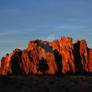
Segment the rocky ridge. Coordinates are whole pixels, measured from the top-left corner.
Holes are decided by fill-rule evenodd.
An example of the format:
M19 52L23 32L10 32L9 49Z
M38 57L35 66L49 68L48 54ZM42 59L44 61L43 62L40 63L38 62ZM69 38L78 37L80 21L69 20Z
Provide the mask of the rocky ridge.
M92 71L92 49L89 49L85 40L83 40L79 41L79 40L75 43L72 42L72 38L68 37L61 37L61 39L59 40L55 40L51 42L50 42L39 40L30 41L28 44L28 45L27 49L22 50L18 49L15 49L12 53L8 54L4 57L1 60L0 75L9 75L7 74L14 75L28 75L35 74L33 75L39 74L37 75L47 74L51 75L58 74L65 74L70 73L74 74L81 73L79 74L87 73L91 73Z

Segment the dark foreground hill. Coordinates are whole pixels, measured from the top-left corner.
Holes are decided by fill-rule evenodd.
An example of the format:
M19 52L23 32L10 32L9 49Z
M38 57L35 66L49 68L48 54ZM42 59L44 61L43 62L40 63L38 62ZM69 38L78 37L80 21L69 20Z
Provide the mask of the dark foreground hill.
M72 38L68 38L63 37L62 36L60 40L55 40L51 42L50 42L39 40L30 41L28 45L27 49L22 50L18 49L15 49L12 53L8 54L4 57L2 58L1 62L0 75L32 75L32 74L37 75L50 74L48 75L69 74L67 73L76 74L92 73L92 49L88 48L85 40L78 41L75 43L72 42Z
M74 76L76 75L72 76L72 75L60 77L54 76L32 76L34 75L30 76L6 76L0 77L0 92L92 92L92 77L90 76L78 76L80 75Z

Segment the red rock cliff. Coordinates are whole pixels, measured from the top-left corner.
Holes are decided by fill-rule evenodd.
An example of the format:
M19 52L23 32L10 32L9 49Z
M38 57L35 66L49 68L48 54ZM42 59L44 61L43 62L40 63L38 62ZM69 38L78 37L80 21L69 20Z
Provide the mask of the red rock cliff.
M51 74L49 75L59 74L74 73L72 74L79 73L91 73L92 71L92 49L87 48L87 45L85 40L78 41L74 44L73 45L72 38L68 38L62 37L61 38L60 40L55 40L52 42L43 41L39 40L30 41L28 45L28 48L24 50L16 49L11 53L6 55L6 57L3 57L1 60L0 75L5 75L9 74L14 75L21 75L38 74Z

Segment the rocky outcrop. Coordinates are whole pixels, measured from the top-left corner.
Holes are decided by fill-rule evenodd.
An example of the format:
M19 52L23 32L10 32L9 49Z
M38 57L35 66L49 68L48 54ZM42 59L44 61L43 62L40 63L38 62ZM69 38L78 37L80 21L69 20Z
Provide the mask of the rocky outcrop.
M60 40L55 40L51 42L50 42L39 40L30 41L28 44L28 48L24 50L16 49L11 53L6 55L6 57L3 57L1 60L0 75L6 75L10 74L11 75L22 75L39 74L37 75L48 74L52 75L57 74L63 74L70 73L74 74L79 73L91 73L92 71L92 49L87 48L87 45L85 40L77 41L77 42L73 44L72 39L73 38L67 37L68 38L63 37L62 36Z

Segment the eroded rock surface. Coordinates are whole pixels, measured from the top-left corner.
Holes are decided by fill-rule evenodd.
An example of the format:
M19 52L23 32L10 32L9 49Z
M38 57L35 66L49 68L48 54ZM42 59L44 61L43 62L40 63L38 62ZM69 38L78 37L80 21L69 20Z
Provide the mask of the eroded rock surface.
M78 41L74 44L73 45L72 38L68 37L67 38L63 37L62 36L60 40L55 40L51 42L50 42L39 40L30 41L28 44L28 45L27 49L24 50L16 49L11 53L6 55L6 57L3 57L1 60L0 75L9 75L7 74L16 75L22 75L37 74L41 75L42 74L48 74L52 75L57 74L63 74L70 73L74 74L79 73L91 73L92 71L92 49L89 49L85 40Z

